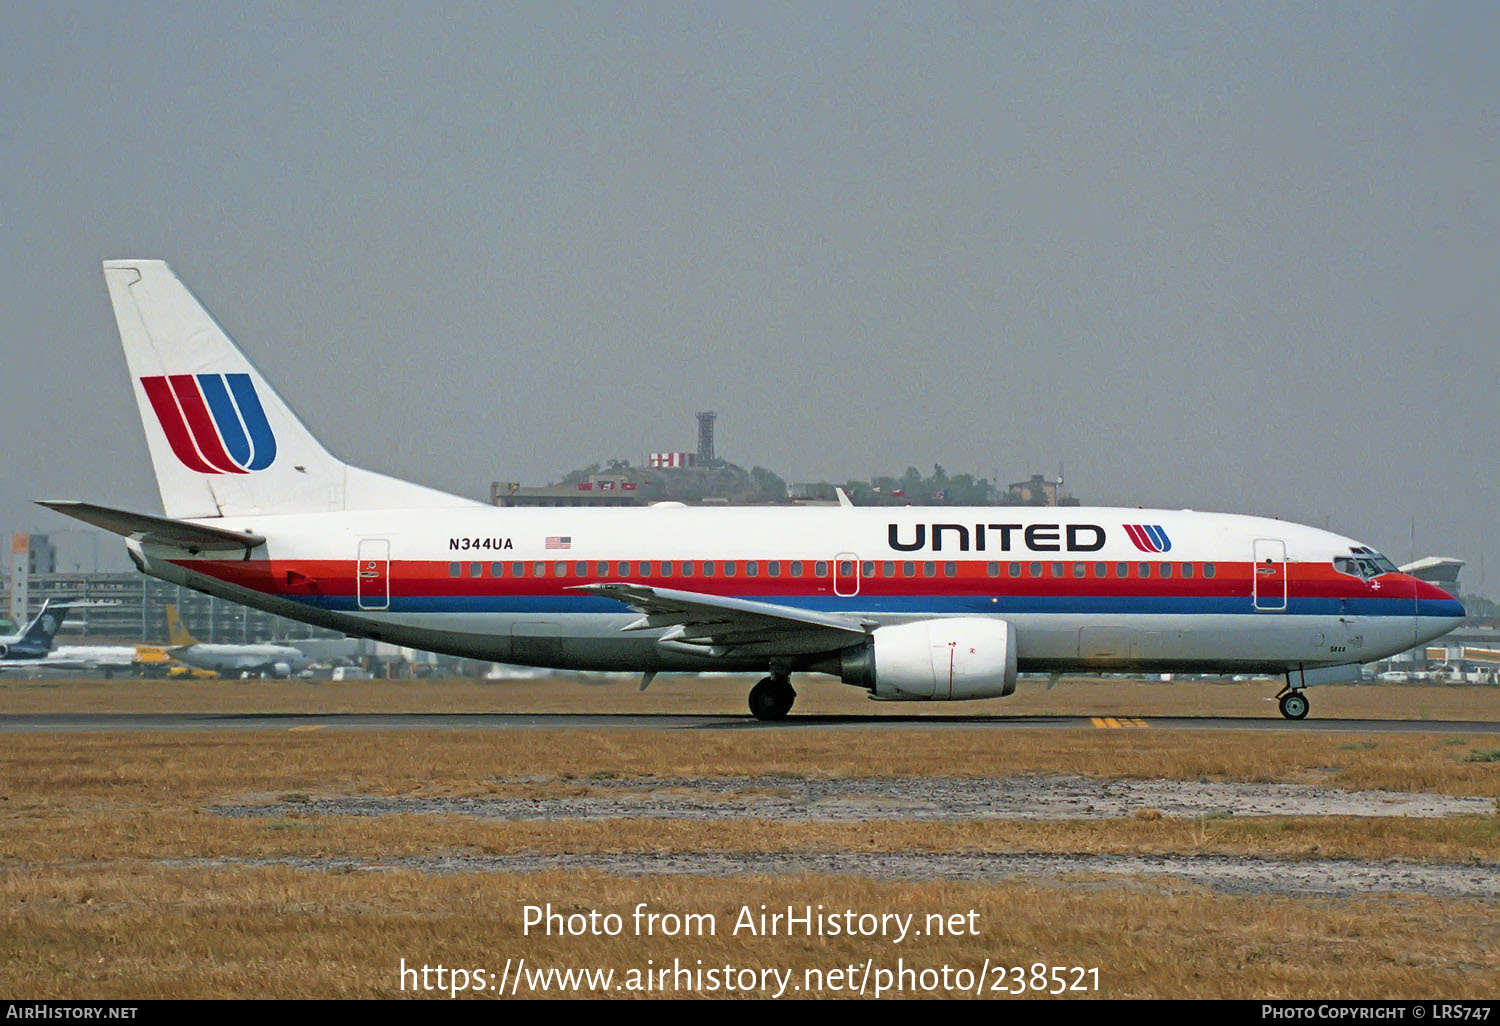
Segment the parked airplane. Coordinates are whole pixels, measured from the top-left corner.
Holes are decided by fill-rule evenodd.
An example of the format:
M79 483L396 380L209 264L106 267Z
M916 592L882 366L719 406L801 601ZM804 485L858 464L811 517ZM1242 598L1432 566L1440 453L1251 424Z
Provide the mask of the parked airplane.
M45 658L52 650L55 635L76 603L69 600L50 599L45 600L39 611L18 633L0 637L0 667L12 664L29 664Z
M0 637L0 673L11 671L74 671L111 677L118 673L144 672L149 667L167 662L166 654L159 647L144 645L88 645L54 646L54 635L73 609L96 603L76 599L60 600L48 599L24 631L9 637Z
M1285 676L1279 707L1289 719L1307 715L1307 685L1359 679L1360 665L1437 637L1459 624L1464 610L1448 593L1403 574L1374 549L1334 533L1272 519L1188 511L1092 508L692 508L671 504L625 509L496 508L347 465L323 448L163 262L124 259L105 263L105 273L166 514L148 515L80 502L44 502L55 510L122 534L135 565L152 576L306 622L412 647L480 659L549 667L642 672L642 688L660 671L766 671L749 696L756 717L782 718L793 704L792 672L829 673L884 700L945 700L1008 696L1022 671L1272 673Z
M269 674L278 677L287 677L307 667L311 661L296 647L264 643L250 644L204 643L195 639L182 623L174 603L165 606L169 638L169 655L184 664L202 669L218 671L222 674L243 673Z

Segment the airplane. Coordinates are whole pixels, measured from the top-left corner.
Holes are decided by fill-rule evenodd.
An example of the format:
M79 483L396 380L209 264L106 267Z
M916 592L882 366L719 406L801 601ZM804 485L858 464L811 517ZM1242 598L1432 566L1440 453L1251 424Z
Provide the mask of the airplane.
M476 659L553 668L641 673L643 690L660 671L765 672L748 697L757 719L780 720L794 705L793 673L829 674L879 700L958 700L1011 695L1021 672L1276 674L1285 680L1275 697L1287 719L1307 716L1307 686L1359 680L1361 665L1413 647L1459 626L1465 610L1449 593L1401 572L1374 548L1332 532L1269 518L1186 510L1070 507L927 508L795 507L499 508L349 465L324 448L163 261L114 260L103 269L166 515L145 514L79 501L44 500L43 506L122 535L131 560L145 574L287 617L359 636Z
M170 603L165 606L169 638L168 654L185 665L221 673L263 673L278 677L288 677L310 665L310 660L296 647L271 644L200 643L183 625L175 605Z
M166 662L166 655L159 648L143 645L116 646L106 645L54 646L54 635L73 609L98 604L76 599L55 600L48 598L30 623L18 634L0 638L0 673L11 671L75 671L89 673L102 672L105 677L112 678L116 672L137 672L152 664Z
M53 651L54 636L76 604L73 600L60 600L48 598L33 618L17 633L0 637L0 667L7 667L13 664L34 665Z

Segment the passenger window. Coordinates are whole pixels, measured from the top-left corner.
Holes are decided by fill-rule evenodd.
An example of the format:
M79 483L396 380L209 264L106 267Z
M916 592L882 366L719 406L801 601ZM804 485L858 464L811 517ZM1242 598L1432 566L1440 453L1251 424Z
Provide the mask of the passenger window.
M660 566L661 577L671 577L673 573L673 563L670 561L663 561Z
M588 574L588 564L585 562L578 562L575 567L575 575L580 578L587 578Z
M828 565L826 561L817 561L815 564L815 576L822 579L828 575Z
M595 569L597 577L604 578L608 576L609 568L609 563L602 561L596 563Z
M705 577L711 577L715 575L715 562L703 562L703 571L702 575Z
M923 576L928 577L933 577L936 573L936 564L930 561L923 564Z
M1108 578L1108 564L1100 562L1094 564L1094 577L1099 578Z
M461 563L454 562L450 564L449 571L450 577L456 578L461 576Z
M1172 575L1172 564L1163 562L1159 568L1159 576L1162 578L1170 578Z
M770 577L781 577L781 563L778 561L773 561L768 564L768 572Z
M476 562L469 564L469 576L473 578L482 577L483 564Z
M1014 578L1018 578L1021 574L1021 563L1013 561L1009 563L1008 570L1009 577Z
M567 576L567 564L563 562L557 562L555 565L555 577L564 578Z
M1039 562L1032 562L1029 566L1029 576L1033 578L1038 578L1042 576L1042 564Z
M1124 579L1129 577L1129 564L1122 562L1116 564L1116 577Z
M758 562L752 561L746 564L746 576L751 577L756 577L759 573L759 566Z
M691 561L686 561L681 564L681 575L684 577L689 577L693 576L694 570L694 563Z
M526 568L524 563L520 562L514 562L512 565L512 576L516 578L524 578L526 574Z
M1084 578L1086 575L1086 564L1077 561L1073 566L1073 576L1076 578Z
M804 567L802 561L793 561L790 565L790 576L798 578L803 577Z
M626 578L630 576L630 563L622 561L617 564L618 577Z
M1000 570L998 562L989 562L987 568L987 573L990 578L996 578L1000 576Z
M1151 564L1142 562L1138 564L1138 576L1143 579L1149 579L1151 576Z
M1206 578L1214 578L1216 571L1215 563L1205 563L1203 569L1203 576Z
M862 565L862 576L867 577L874 577L876 573L876 564L872 561L865 561Z
M499 578L503 576L503 563L496 562L491 564L490 573L491 577L495 578Z
M956 563L952 562L945 562L944 567L944 575L949 578L952 578L956 576Z
M1064 576L1065 572L1064 564L1060 562L1054 562L1052 565L1052 578L1061 578Z
M902 572L904 577L910 578L915 576L915 562L907 561L902 563Z
M895 566L894 562L888 561L883 563L882 568L883 576L887 578L895 578Z
M736 576L738 568L738 563L731 561L724 563L723 572L723 576L727 578Z
M1192 578L1194 575L1194 564L1190 563L1184 563L1181 567L1181 576L1184 578Z
M546 575L546 564L541 562L534 563L533 572L533 576L540 578L544 578Z

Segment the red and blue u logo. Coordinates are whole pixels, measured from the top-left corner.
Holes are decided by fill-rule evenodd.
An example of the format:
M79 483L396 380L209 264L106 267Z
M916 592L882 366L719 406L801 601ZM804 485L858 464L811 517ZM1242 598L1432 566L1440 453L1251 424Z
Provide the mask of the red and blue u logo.
M234 374L164 375L143 377L140 381L175 455L188 469L207 474L240 474L269 468L276 456L276 442L249 374Z
M1124 524L1123 527L1133 543L1140 551L1154 553L1164 553L1170 550L1171 543L1164 529L1159 525Z

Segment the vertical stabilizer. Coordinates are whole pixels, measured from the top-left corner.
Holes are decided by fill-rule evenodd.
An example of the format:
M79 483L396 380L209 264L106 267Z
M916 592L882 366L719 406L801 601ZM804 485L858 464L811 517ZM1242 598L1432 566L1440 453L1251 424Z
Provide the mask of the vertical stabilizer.
M274 513L306 513L359 508L469 505L473 502L349 466L325 450L164 262L147 260L105 261L105 276L166 514L174 519Z
M56 633L73 608L73 602L47 599L36 616L24 629L21 636L21 642L25 645L35 647L44 655L51 650Z
M165 607L165 611L170 647L192 646L198 644L197 639L190 633L182 622L175 604L168 603Z

